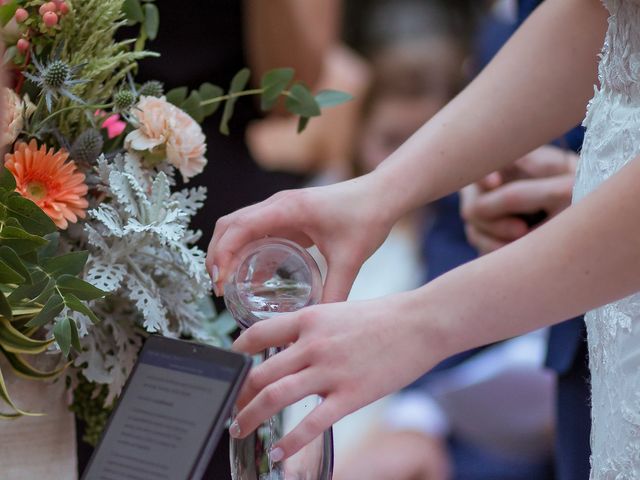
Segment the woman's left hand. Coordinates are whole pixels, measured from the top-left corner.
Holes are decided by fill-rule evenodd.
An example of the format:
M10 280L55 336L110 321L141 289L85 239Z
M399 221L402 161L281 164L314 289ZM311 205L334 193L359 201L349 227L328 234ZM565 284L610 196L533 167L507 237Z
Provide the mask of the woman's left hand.
M427 337L424 333L424 312L416 308L416 291L370 301L324 304L306 308L296 313L286 314L257 323L244 332L234 344L234 349L253 355L271 346L292 345L252 370L241 392L238 402L239 413L230 429L231 436L243 438L274 414L311 394L319 394L324 400L296 428L275 445L270 454L272 461L279 461L294 454L344 416L410 383L443 358L443 342L434 328Z

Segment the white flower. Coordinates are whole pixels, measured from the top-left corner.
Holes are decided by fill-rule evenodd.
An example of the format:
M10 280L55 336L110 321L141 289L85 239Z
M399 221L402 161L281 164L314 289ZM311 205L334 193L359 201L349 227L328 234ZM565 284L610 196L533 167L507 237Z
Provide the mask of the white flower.
M205 137L198 123L183 111L170 103L163 97L142 96L137 105L131 110L137 129L131 132L125 139L125 148L140 152L149 152L152 156L165 155L167 160L180 171L185 181L202 171L207 162L204 156L206 150Z
M23 127L24 121L23 117L24 103L16 93L11 89L6 87L2 87L2 112L1 116L2 122L1 126L2 130L0 141L0 146L6 146L12 144L17 138Z

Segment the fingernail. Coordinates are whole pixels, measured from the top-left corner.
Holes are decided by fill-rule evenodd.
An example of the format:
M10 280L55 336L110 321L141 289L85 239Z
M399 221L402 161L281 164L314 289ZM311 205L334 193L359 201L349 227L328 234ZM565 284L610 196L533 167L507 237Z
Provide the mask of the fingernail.
M229 428L229 434L234 438L239 438L241 434L241 430L237 421L233 421Z
M219 268L215 265L213 265L210 272L211 280L214 284L219 280Z
M281 461L284 457L284 452L280 447L270 450L269 454L269 458L272 463L276 463Z
M219 293L218 287L216 283L212 283L212 288L215 296L218 297L220 296Z

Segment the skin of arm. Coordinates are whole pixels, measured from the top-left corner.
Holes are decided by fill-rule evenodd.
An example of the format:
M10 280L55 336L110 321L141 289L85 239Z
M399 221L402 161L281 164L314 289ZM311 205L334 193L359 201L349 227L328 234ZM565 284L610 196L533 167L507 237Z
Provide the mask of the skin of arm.
M322 61L331 46L335 45L339 33L341 0L308 0L301 2L297 0L245 0L245 38L248 60L255 74L254 78L259 79L268 69L290 66L296 69L296 77L309 85L315 85L319 78L322 70Z

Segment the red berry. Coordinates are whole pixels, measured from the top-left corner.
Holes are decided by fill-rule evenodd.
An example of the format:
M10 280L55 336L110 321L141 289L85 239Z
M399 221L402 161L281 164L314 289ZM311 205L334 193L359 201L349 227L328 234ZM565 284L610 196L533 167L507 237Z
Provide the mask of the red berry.
M20 38L22 39L19 39L16 46L17 46L18 51L19 51L24 54L25 53L29 50L30 46L30 42L24 38Z
M23 8L18 8L15 13L15 16L16 22L21 23L25 21L28 17L29 15L27 11Z
M46 26L50 28L51 27L55 26L58 22L58 16L56 13L49 11L50 12L46 12L43 16L43 19Z
M67 14L69 12L69 8L67 4L64 1L60 3L58 7L59 7L60 13L63 15Z
M52 1L50 1L40 6L39 10L39 14L44 17L44 15L48 12L54 12L58 9L57 8L56 4Z

